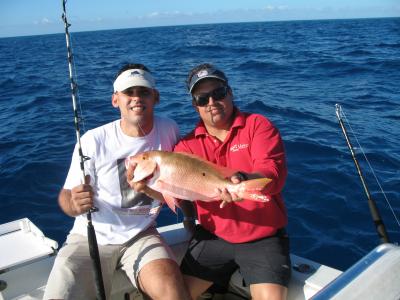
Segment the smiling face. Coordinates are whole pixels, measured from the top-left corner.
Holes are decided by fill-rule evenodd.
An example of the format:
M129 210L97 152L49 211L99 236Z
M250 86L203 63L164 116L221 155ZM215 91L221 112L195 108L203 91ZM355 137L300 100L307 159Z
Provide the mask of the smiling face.
M217 129L228 129L231 125L233 118L233 99L231 90L228 86L227 92L225 97L221 98L221 93L219 93L219 88L226 86L222 81L213 79L205 79L198 83L194 89L192 95L195 98L200 98L205 95L209 96L208 97L208 103L203 106L196 105L196 101L193 101L193 104L198 112L206 127L208 129L212 128ZM214 99L213 95L219 95Z
M121 127L124 133L131 136L142 136L148 134L151 130L153 126L154 110L154 106L158 101L159 95L157 90L144 87L132 87L120 92L115 92L112 96L112 105L120 110L121 116Z

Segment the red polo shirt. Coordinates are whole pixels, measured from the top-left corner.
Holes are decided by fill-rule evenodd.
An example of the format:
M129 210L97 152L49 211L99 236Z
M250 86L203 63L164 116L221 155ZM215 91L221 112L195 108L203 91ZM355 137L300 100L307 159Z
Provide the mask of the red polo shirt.
M286 226L287 222L286 210L281 193L287 174L286 162L283 144L279 132L269 120L262 115L243 113L236 109L234 122L224 142L222 142L208 134L203 122L201 120L196 128L177 144L174 151L179 152L191 153L204 158L214 163L236 170L251 173L260 173L273 180L266 188L266 194L271 200L267 202L258 202L246 199L240 202L230 203L223 208L219 208L220 201L211 202L195 201L199 223L206 229L228 242L237 243L252 241L275 234L278 229Z

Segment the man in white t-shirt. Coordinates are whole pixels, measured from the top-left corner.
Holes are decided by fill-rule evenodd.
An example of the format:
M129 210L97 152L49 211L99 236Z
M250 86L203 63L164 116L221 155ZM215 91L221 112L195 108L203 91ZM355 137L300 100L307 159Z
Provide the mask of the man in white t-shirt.
M86 182L82 185L78 149L76 145L67 179L58 199L61 209L68 215L75 218L74 225L58 254L47 284L44 299L95 299L95 286L91 260L88 249L86 212L92 207L97 207L98 211L92 214L93 225L95 229L99 249L104 285L107 299L110 295L113 272L118 268L124 270L131 283L152 299L190 299L173 254L155 228L155 220L163 204L159 200L153 199L143 193L138 193L129 187L126 178L125 157L149 150L172 150L179 137L179 133L176 123L170 119L154 116L154 107L159 101L159 94L155 86L155 82L149 70L143 64L130 64L124 66L118 73L113 86L112 105L120 110L122 118L89 131L81 137L83 154L91 158L85 162Z

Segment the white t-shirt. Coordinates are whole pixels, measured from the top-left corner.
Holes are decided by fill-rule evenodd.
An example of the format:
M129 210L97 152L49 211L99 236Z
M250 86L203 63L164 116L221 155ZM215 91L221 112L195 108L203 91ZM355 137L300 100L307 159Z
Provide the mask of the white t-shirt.
M102 245L109 244L122 244L153 224L161 208L160 202L152 199L141 193L137 193L130 188L126 180L125 158L149 150L160 150L171 151L179 138L179 131L176 123L169 119L155 116L153 129L148 135L141 137L131 137L124 134L120 126L120 119L89 131L82 136L81 140L82 150L84 155L91 158L85 162L85 171L91 178L91 183L94 193L94 205L100 210L91 214L98 243ZM79 157L76 145L72 158L71 165L63 188L70 189L82 183L82 172L80 168ZM85 214L76 217L71 233L76 233L87 236L87 218Z

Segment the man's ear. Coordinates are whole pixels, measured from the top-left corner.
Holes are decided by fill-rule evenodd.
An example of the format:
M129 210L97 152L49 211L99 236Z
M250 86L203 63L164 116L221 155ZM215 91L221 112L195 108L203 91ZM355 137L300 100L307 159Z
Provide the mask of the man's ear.
M154 93L155 103L158 104L160 100L160 95L158 91L159 90L154 89Z
M196 111L197 112L199 112L199 109L194 100L192 100L192 105Z
M228 93L232 96L233 96L233 92L231 87L229 85L227 87L228 89Z
M119 107L118 104L118 96L115 92L114 94L113 92L111 101L113 106L113 107L117 108Z

